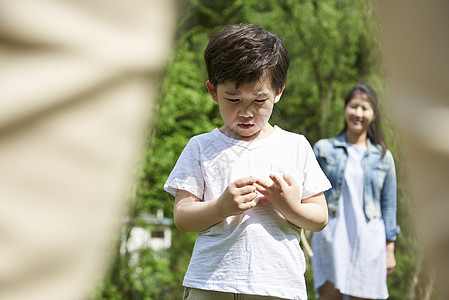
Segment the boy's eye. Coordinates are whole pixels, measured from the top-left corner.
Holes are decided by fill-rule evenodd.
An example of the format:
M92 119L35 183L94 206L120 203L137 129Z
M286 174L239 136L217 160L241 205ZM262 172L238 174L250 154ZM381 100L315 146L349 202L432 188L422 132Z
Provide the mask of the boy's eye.
M258 99L254 100L254 101L259 104L264 104L262 103L266 102L267 99Z
M236 103L240 101L240 99L236 99L226 98L226 100L232 103Z

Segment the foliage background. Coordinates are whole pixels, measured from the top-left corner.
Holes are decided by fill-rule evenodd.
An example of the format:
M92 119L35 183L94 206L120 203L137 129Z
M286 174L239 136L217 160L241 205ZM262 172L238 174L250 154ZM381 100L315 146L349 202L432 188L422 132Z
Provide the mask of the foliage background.
M179 2L179 22L176 43L165 72L161 80L157 103L144 155L137 169L139 180L132 195L131 206L128 213L130 221L124 225L115 250L115 258L101 287L94 295L93 299L182 299L182 280L189 261L195 238L194 233L183 233L173 228L172 247L164 252L155 252L150 249L142 249L137 264L130 264L131 253L119 253L119 243L126 243L131 228L136 225L147 226L138 218L141 213L154 213L162 208L166 216L173 216L173 197L163 190L163 185L184 146L192 136L220 127L222 123L217 106L210 98L205 87L207 76L203 60L203 52L212 30L226 24L237 23L255 23L276 34L283 39L291 59L286 88L280 101L276 106L270 123L279 125L283 129L304 134L312 144L321 138L337 135L343 126L343 97L347 90L360 80L373 86L380 96L387 144L395 157L399 177L398 200L398 220L403 230L396 244L397 269L388 280L390 299L408 299L417 264L419 247L414 230L409 221L412 217L408 209L410 201L405 187L401 182L402 173L400 140L389 122L388 95L381 41L376 21L375 1L341 0L234 0L190 0ZM315 299L313 288L313 276L310 266L306 273L309 299Z

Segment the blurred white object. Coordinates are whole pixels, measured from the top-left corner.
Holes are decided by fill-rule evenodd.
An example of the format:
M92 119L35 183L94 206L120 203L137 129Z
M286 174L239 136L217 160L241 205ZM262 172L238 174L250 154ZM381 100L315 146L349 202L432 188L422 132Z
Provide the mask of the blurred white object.
M30 1L0 0L0 130L0 299L86 299L91 294L107 264L120 221L125 214L134 176L133 172L146 138L154 95L154 84L169 55L174 34L175 18L174 1L142 0L111 1L101 0L77 1L39 0Z
M131 252L137 252L141 249L150 248L156 251L161 251L171 248L172 239L171 241L172 235L173 220L169 218L165 218L162 209L159 209L156 216L149 214L141 214L138 218L140 221L149 226L144 227L138 226L132 227L129 238L127 240L123 235L121 246L121 252L123 255L126 251Z
M421 272L417 275L415 291L411 299L428 300L428 293L432 286L433 273L435 270L436 288L434 292L438 299L449 299L449 287L446 282L449 275L449 218L447 217L449 209L449 57L449 2L445 0L420 1L416 0L378 1L383 36L385 45L390 86L393 112L393 116L400 133L405 156L404 166L407 182L406 186L412 197L413 219L420 234L424 252Z

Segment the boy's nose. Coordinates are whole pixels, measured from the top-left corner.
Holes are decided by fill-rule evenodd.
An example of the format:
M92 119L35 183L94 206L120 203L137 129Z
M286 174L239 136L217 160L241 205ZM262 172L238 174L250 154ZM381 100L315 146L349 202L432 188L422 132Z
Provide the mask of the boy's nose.
M253 117L254 114L252 112L249 108L244 108L239 111L239 116L241 117L250 118L248 117Z

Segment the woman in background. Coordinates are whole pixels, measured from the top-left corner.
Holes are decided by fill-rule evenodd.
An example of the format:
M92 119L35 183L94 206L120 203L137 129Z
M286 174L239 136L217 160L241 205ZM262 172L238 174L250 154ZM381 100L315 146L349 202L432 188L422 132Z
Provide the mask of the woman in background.
M345 121L344 128L339 136L318 141L314 146L314 151L320 165L334 187L325 193L329 214L329 223L323 231L314 233L312 240L313 251L312 264L315 288L321 300L334 299L342 299L342 295L347 295L352 299L388 299L386 277L395 269L394 243L397 234L396 213L397 203L396 196L397 192L396 173L392 154L386 147L382 131L377 95L371 87L365 84L357 84L348 93L345 99Z

